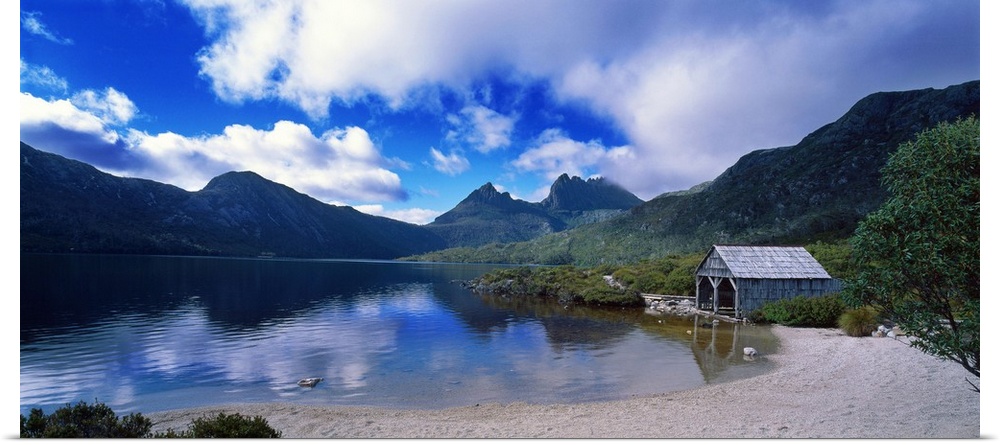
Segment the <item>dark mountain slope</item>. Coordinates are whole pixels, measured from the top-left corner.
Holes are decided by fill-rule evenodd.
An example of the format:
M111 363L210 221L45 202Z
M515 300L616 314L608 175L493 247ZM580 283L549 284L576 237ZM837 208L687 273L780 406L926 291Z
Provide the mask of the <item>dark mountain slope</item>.
M668 235L698 233L703 241L724 242L728 239L765 242L783 239L850 236L859 220L884 202L888 194L881 185L881 170L891 153L902 143L912 139L918 132L943 122L979 113L979 82L971 82L941 90L927 89L914 91L873 94L861 100L840 119L813 132L795 146L757 151L748 154L720 175L702 192L672 199L654 200L633 210L631 217L651 233Z
M342 258L392 258L444 248L443 240L420 226L361 213L352 208L327 205L290 188L267 180L252 172L228 173L215 178L200 192L188 192L176 187L142 179L120 178L99 171L89 165L37 150L21 143L21 251L184 254L244 256L272 252L279 256Z
M147 180L119 178L102 172L87 164L40 151L21 142L20 147L20 238L22 251L80 251L129 252L140 251L163 252L161 245L175 246L176 253L191 254L212 253L207 247L198 245L190 240L176 239L176 235L170 232L148 233L147 229L172 214L172 210L188 200L189 193L179 188Z

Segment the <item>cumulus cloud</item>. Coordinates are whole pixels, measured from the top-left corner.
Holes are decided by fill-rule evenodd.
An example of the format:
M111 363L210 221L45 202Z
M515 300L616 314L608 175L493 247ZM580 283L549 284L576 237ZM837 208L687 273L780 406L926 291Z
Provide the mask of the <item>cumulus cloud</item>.
M511 137L516 119L512 117L503 115L491 109L481 105L471 105L463 108L458 115L454 114L448 115L447 120L455 127L447 134L447 139L464 146L469 146L482 153L488 153L495 149L507 147L511 142Z
M69 99L60 99L48 100L36 97L29 93L20 93L20 121L22 132L43 126L56 126L72 132L92 134L109 143L117 142L120 136L114 127L126 124L136 115L137 108L127 96L111 87L100 93L90 90L81 91Z
M108 123L92 113L77 107L71 100L59 99L50 101L45 99L35 97L29 93L22 92L20 96L20 123L22 134L26 131L30 133L32 129L48 125L55 126L74 132L92 134L108 143L114 143L119 139L118 133L108 127Z
M126 95L108 86L104 91L84 90L74 95L70 100L76 106L93 114L106 123L112 125L120 125L127 124L137 114L137 107Z
M170 133L151 135L134 131L130 136L132 150L143 153L156 160L142 176L154 178L172 178L176 185L190 189L201 187L211 178L227 171L253 171L269 179L289 186L303 193L324 201L391 200L404 200L408 197L397 175L383 166L387 163L365 130L359 127L349 127L331 130L317 137L304 125L288 121L278 121L272 129L265 130L243 125L226 126L222 134L193 137L186 137Z
M69 45L73 44L72 39L61 37L54 32L49 30L45 24L40 20L41 13L34 11L21 11L20 18L21 28L33 35L38 36L55 43L63 45Z
M248 2L232 0L186 0L188 7L205 25L211 43L197 57L203 74L221 98L232 101L278 99L297 105L315 118L326 117L331 100L349 103L376 97L394 108L404 107L436 87L464 90L477 81L499 72L514 79L544 80L562 101L584 104L597 115L609 117L629 141L632 163L621 156L603 168L607 176L644 197L710 180L749 150L790 144L837 117L862 96L882 89L926 88L928 79L955 79L954 68L933 60L954 59L956 53L978 54L978 33L969 33L978 3L887 1L871 2L672 2L623 1L610 8L602 2L571 3L526 1L426 3L422 2L298 0L279 2ZM511 118L475 105L453 115L453 137L484 153L510 144ZM542 162L537 151L520 160L525 165ZM888 64L902 53L912 54L903 64ZM585 142L576 155L592 152ZM566 164L587 165L583 158Z
M235 101L275 97L296 104L317 118L326 116L331 99L350 103L375 94L393 107L403 107L427 85L440 84L456 88L466 87L486 69L512 66L532 76L545 76L587 53L608 56L625 44L636 43L656 29L643 1L614 8L566 6L556 3L535 1L427 3L423 2L302 0L277 2L254 2L218 0L185 0L195 17L203 23L213 40L197 57L203 73L220 97Z
M469 161L463 156L453 151L449 155L445 155L440 151L431 146L430 151L434 168L440 172L452 176L457 175L467 170L470 166Z

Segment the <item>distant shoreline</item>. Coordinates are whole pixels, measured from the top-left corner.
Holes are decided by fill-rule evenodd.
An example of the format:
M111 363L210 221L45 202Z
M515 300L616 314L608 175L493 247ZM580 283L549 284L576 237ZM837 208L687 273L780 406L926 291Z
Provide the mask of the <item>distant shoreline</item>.
M573 404L488 404L436 410L416 410L337 406L313 406L278 403L228 405L147 413L157 431L186 429L192 419L224 411L264 417L287 438L974 438L980 437L980 394L972 391L965 379L969 374L957 364L929 356L905 344L903 339L849 337L836 329L789 328L776 325L774 332L783 342L780 351L767 357L778 365L770 373L684 391L605 402Z

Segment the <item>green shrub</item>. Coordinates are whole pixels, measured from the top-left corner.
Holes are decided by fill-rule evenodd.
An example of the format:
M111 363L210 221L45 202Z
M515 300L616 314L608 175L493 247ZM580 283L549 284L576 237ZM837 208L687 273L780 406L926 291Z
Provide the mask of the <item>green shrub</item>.
M266 420L260 416L251 417L238 414L229 414L219 413L215 418L205 416L194 420L190 429L179 434L172 431L156 436L168 438L281 438L281 432L269 426Z
M251 418L238 414L226 415L221 413L215 418L203 417L194 421L190 429L180 432L169 430L165 433L151 434L152 421L138 413L129 414L119 419L111 408L104 404L96 401L92 406L82 401L74 405L68 404L48 416L39 408L31 409L29 416L20 415L20 437L25 438L222 438L281 438L281 432L271 428L263 417L258 416Z
M497 270L483 275L473 283L473 287L482 292L500 295L549 298L580 303L625 306L640 306L645 303L638 291L613 289L604 280L603 275L593 270L567 265L528 268L522 267Z
M41 408L33 408L27 418L23 415L20 416L20 438L148 438L153 422L139 414L131 414L119 419L111 408L102 403L96 402L92 405L82 401L73 406L69 404L56 410L53 414L46 416Z
M598 287L596 288L588 288L583 293L582 299L587 304L591 304L621 306L634 306L646 304L644 300L638 292L629 290L623 290L613 289L609 287Z
M680 295L694 295L695 271L702 258L699 254L684 256L673 255L651 260L647 259L635 264L625 265L616 268L613 273L614 278L620 283L642 293Z
M843 314L846 307L838 294L831 294L826 296L809 298L800 295L790 299L780 300L766 303L758 309L752 312L748 318L754 322L764 322L796 327L837 327L839 318Z
M859 337L868 336L877 328L878 322L878 314L875 308L868 306L861 307L847 310L839 317L838 322L839 327L849 336Z

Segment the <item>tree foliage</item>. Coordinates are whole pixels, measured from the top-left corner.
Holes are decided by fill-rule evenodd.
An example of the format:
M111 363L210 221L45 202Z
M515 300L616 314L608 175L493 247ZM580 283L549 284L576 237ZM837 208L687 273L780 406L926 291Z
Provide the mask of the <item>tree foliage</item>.
M965 118L952 123L945 123L917 135L915 140L901 145L882 170L884 184L891 196L883 206L870 214L862 221L851 240L856 277L846 281L845 294L852 306L872 305L916 338L911 344L926 353L957 362L975 376L979 378L980 241L980 147L978 118Z
M851 261L852 255L851 246L848 237L840 240L836 240L832 242L817 241L813 243L803 246L823 267L832 277L843 279L855 277L856 271Z

